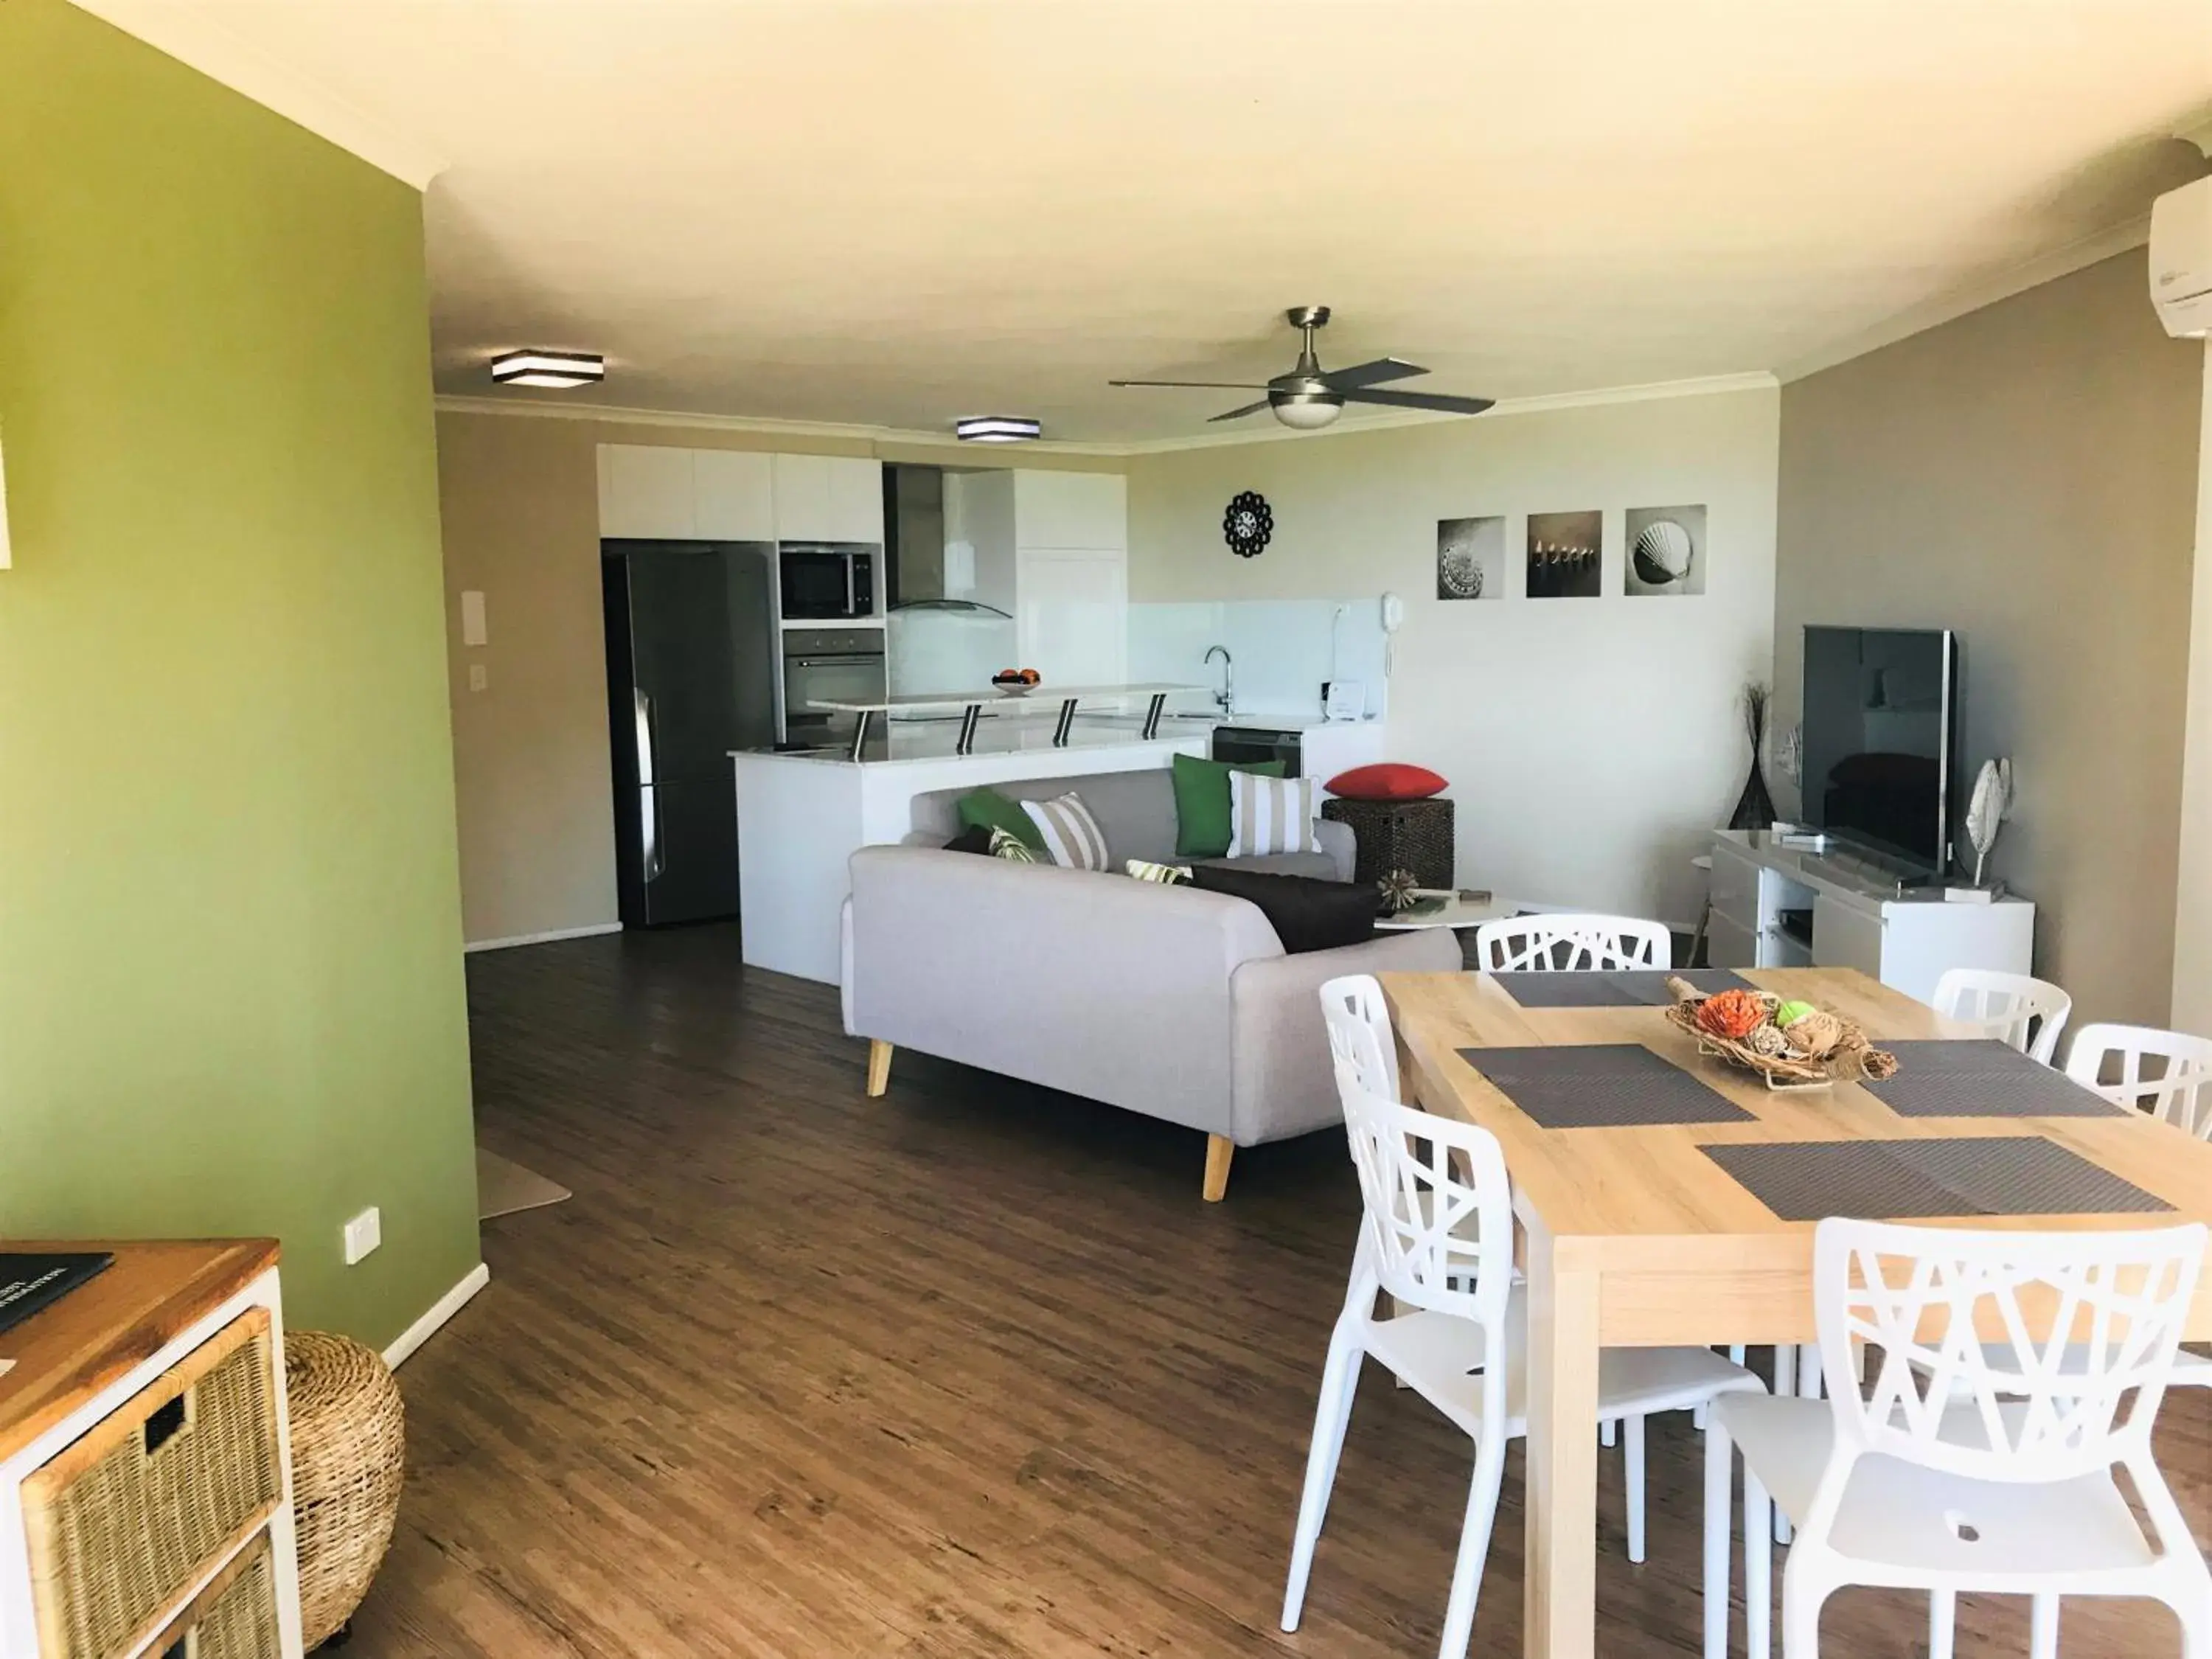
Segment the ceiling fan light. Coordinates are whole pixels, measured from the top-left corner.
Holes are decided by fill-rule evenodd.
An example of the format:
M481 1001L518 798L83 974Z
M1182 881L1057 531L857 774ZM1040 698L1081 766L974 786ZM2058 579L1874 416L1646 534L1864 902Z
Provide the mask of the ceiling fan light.
M528 349L508 352L493 359L490 365L491 378L499 385L567 389L602 381L605 373L605 358L596 354Z
M1005 416L977 416L957 419L954 428L957 438L963 441L985 442L1018 442L1037 440L1041 435L1041 422L1032 417Z
M1342 413L1343 403L1341 398L1315 395L1298 395L1279 398L1272 402L1273 416L1283 425L1298 430L1316 430L1333 424Z

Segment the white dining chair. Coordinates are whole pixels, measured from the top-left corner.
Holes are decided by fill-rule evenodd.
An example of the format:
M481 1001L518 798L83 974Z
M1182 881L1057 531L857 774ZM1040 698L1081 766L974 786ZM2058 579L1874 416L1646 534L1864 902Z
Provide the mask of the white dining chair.
M2118 1104L2144 1111L2202 1139L2212 1140L2212 1040L2178 1032L2113 1024L2091 1024L2078 1030L2069 1048L2065 1074ZM2155 1069L2146 1069L2146 1060L2158 1062Z
M1333 1058L1352 1065L1369 1090L1391 1100L1401 1099L1395 1034L1379 984L1371 975L1355 975L1328 981L1320 989ZM1598 1427L1601 1444L1608 1449L1622 1444L1630 1559L1639 1565L1645 1558L1644 1425L1640 1419L1628 1425L1625 1443L1621 1443L1621 1425L1608 1418ZM1741 1347L1730 1350L1729 1358L1740 1365L1744 1359ZM1516 1284L1524 1278L1516 1266L1513 1272ZM1703 1428L1703 1411L1698 1412L1697 1426Z
M2208 1241L2203 1224L2151 1231L2057 1233L1978 1232L1828 1218L1814 1232L1814 1299L1826 1400L1730 1394L1712 1405L1706 1443L1705 1659L1726 1659L1730 1531L1724 1517L1735 1449L1743 1453L1747 1659L1770 1659L1771 1549L1765 1543L1769 1504L1779 1504L1796 1528L1783 1579L1784 1650L1788 1659L1817 1659L1819 1613L1835 1589L1858 1584L1927 1591L1930 1599L1930 1659L1950 1659L1956 1596L1965 1591L2029 1596L2032 1659L2056 1659L2059 1603L2065 1595L2143 1596L2166 1602L2182 1623L2185 1659L2212 1656L2212 1577L2152 1455L2151 1437ZM2150 1528L2139 1525L2112 1471L2124 1469ZM2063 1309L2066 1323L2038 1337L2032 1322Z
M1380 984L1371 975L1342 975L1322 983L1319 992L1333 1060L1352 1063L1370 1091L1396 1102L1401 1097L1395 1032Z
M2058 1038L2067 1024L2072 1007L2070 997L2061 988L2033 976L1974 969L1948 969L1938 981L1931 1003L1937 1014L1975 1027L2044 1065L2054 1065Z
M1474 1439L1475 1462L1439 1650L1440 1659L1465 1659L1509 1442L1527 1433L1526 1292L1511 1281L1512 1201L1503 1153L1495 1138L1479 1127L1406 1108L1368 1088L1355 1061L1333 1062L1363 1199L1362 1242L1325 1365L1280 1620L1285 1632L1297 1630L1364 1359L1370 1354ZM1657 1411L1696 1409L1731 1389L1759 1389L1758 1379L1705 1349L1636 1349L1603 1352L1598 1376L1599 1415L1632 1420ZM1397 1311L1378 1318L1376 1297L1387 1291Z
M1476 969L1489 972L1562 971L1662 969L1671 965L1672 935L1664 923L1626 917L1589 914L1550 913L1506 918L1482 924L1474 932Z

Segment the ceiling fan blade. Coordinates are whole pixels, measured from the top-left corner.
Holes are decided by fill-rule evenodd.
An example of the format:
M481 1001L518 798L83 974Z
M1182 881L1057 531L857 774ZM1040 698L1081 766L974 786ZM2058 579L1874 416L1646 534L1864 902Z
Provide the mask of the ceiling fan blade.
M1478 414L1492 407L1495 400L1431 393L1351 389L1342 389L1338 393L1347 401L1382 405L1464 414Z
M1386 357L1346 368L1325 372L1320 378L1333 389L1355 388L1428 374L1428 369L1394 358Z
M1260 400L1209 418L1209 423L1240 418L1268 408L1270 404L1270 399L1263 398Z
M1162 387L1215 389L1267 390L1263 383L1200 382L1127 380L1110 380L1107 384L1118 387Z

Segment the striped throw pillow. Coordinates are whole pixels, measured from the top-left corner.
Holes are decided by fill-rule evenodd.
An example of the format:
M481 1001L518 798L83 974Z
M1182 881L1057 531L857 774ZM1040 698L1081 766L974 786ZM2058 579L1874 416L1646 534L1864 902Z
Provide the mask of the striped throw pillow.
M1229 775L1231 811L1231 839L1227 856L1235 858L1290 853L1316 853L1322 850L1315 826L1319 815L1319 781L1311 778L1284 779L1233 770Z
M1072 792L1049 801L1024 800L1021 805L1042 836L1053 863L1063 867L1102 872L1110 868L1106 840L1096 821L1078 794Z
M1004 828L994 828L990 834L988 850L991 856L1012 861L1035 864L1039 861L1036 852L1018 836Z
M1163 884L1188 884L1193 880L1193 871L1189 866L1176 866L1134 859L1126 860L1125 869L1127 875L1138 880Z

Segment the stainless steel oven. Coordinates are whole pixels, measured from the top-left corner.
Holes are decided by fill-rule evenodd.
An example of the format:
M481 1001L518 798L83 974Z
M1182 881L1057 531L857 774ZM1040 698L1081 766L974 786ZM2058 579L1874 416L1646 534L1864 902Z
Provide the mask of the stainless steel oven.
M836 621L874 616L876 550L872 544L779 544L780 609L783 619Z
M811 702L881 702L887 690L884 629L787 628L781 635L786 743L824 747L849 741L857 720L850 714L834 714L808 707Z

